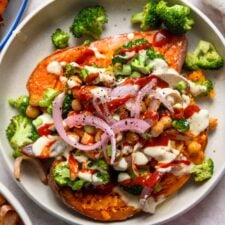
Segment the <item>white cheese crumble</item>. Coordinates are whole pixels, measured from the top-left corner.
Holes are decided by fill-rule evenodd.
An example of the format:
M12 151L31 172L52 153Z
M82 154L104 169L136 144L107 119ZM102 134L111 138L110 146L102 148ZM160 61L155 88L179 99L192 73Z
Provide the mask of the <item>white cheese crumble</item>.
M207 91L207 88L203 85L196 85L194 82L190 81L189 80L190 91L193 96L197 96L202 94L203 93Z
M133 160L134 164L139 165L146 165L148 163L148 159L144 153L140 152L136 152L132 154L133 158Z
M123 157L117 162L119 163L117 163L113 166L115 170L119 171L123 171L127 170L128 166L128 164L124 157Z
M120 172L122 173L119 173L118 178L118 182L122 182L131 178L129 174L124 172Z
M47 72L55 75L60 75L62 72L62 64L61 66L60 62L56 61L53 61L49 63L47 67Z
M131 40L134 38L134 33L129 33L128 35L127 33L127 37L130 41Z

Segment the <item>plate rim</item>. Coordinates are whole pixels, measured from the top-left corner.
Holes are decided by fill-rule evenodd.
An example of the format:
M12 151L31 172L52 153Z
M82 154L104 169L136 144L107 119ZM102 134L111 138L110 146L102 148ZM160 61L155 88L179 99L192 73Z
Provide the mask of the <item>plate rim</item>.
M33 225L33 222L32 224L31 220L26 211L20 202L11 192L6 186L1 183L0 184L0 194L2 194L5 198L16 211L22 220L25 224L26 225Z
M29 0L23 0L23 1L20 7L16 17L14 21L10 27L8 31L0 43L0 52L9 39L13 32L16 28L20 20L21 19L24 12L26 8L28 1Z
M164 221L157 221L153 224L151 225L157 225L166 223L171 221L181 216L193 208L203 200L216 186L224 175L225 173L225 164L224 167L217 171L217 175L214 179L213 183L208 188L195 202L191 203L187 206L185 208L181 208L178 210L171 216L169 216L165 217ZM51 4L55 2L55 0L49 0L49 1L43 4L26 17L14 31L0 54L0 66L1 64L3 59L11 43L14 39L16 35L20 32L20 29L24 27L32 18L42 10L47 7ZM204 13L196 6L192 3L187 0L178 0L180 3L185 5L191 8L193 12L199 16L209 26L220 40L224 47L225 49L225 38L222 34L222 33L216 26L208 16ZM16 183L23 191L26 195L27 196L40 207L45 210L52 215L56 217L61 219L66 222L81 225L81 224L65 217L55 210L54 209L50 209L46 206L42 204L38 201L28 192L26 190L20 182L16 182ZM3 146L0 140L0 151L12 176L11 165L5 154L3 154L3 150L2 152ZM114 224L114 222L110 223Z

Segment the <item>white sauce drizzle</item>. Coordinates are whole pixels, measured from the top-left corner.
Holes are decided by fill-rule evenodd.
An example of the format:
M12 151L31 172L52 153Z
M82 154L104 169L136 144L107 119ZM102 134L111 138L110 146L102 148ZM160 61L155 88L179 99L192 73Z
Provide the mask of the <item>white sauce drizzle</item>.
M176 159L180 152L178 150L174 149L173 149L169 146L150 146L152 147L148 147L144 148L144 153L148 156L149 156L155 159L160 163L169 163Z
M56 61L53 61L49 63L47 67L47 72L55 75L60 75L62 72L62 64L61 66L60 62Z
M127 173L121 172L123 173L119 173L118 178L118 182L122 182L131 178L129 174Z
M104 59L105 57L105 55L101 54L97 48L95 47L89 47L89 49L93 51L95 55L96 58L99 59Z
M209 115L208 110L203 109L193 114L192 117L189 118L188 121L190 124L190 131L196 136L197 136L209 126Z
M127 38L130 40L134 39L134 33L129 33L128 35L127 33Z
M189 80L190 91L193 96L197 96L207 91L207 88L205 86L201 85L196 85L194 82L190 81Z
M146 200L144 204L143 211L146 212L154 214L157 206L166 200L167 199L163 196L161 196L156 200L152 197L150 197Z
M140 207L139 198L139 196L137 196L127 193L129 192L124 191L120 188L118 187L116 187L112 190L115 192L119 194L124 202L127 203L128 206L131 206L137 209L141 208Z

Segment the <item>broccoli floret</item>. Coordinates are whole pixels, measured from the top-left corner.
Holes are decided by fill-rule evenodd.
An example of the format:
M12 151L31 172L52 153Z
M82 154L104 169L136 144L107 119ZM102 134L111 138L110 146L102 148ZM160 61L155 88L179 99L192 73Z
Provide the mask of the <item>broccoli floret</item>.
M88 166L93 168L93 167L98 170L101 171L105 170L106 172L108 169L108 164L102 159L97 159L99 160L94 160L89 163Z
M42 107L48 108L47 109L48 113L51 114L52 110L52 104L55 98L59 93L57 90L51 88L47 88L49 89L46 89L45 93L44 91L43 100L42 98L39 102L39 106Z
M110 179L110 176L108 172L103 172L105 173L99 172L97 173L97 177L101 179L103 184L105 184L109 183Z
M152 0L151 2L147 3L144 7L143 12L138 13L132 16L131 21L131 23L135 24L136 23L140 23L140 28L144 31L150 30L152 29L156 29L160 27L161 23L162 23L160 18L159 17L156 12L156 8L158 3L158 0Z
M25 114L26 114L26 110L29 104L29 97L27 96L21 96L16 99L12 99L11 97L8 101L10 105L18 109L20 113Z
M130 41L122 46L123 48L130 49L130 48L142 45L148 44L149 43L146 39L142 38L141 39L137 39L133 41Z
M159 53L160 52L155 51L155 49L151 47L149 48L148 48L146 53L147 55L149 60L153 60L157 58L165 59L164 58L164 56Z
M156 11L157 14L163 22L163 23L168 29L171 33L176 34L183 34L185 33L192 28L194 24L194 20L192 19L190 15L191 13L191 9L188 7L180 5L168 6L166 2L162 0L157 4Z
M138 53L137 57L134 57L136 58L132 60L130 64L132 65L130 66L134 69L133 70L140 72L144 74L146 74L150 73L151 69L151 68L150 64L146 64L147 57L146 53L144 54L142 54Z
M181 93L183 93L184 90L187 89L188 85L187 86L187 82L186 82L182 80L183 81L178 82L178 83L175 88L177 90Z
M73 23L70 29L74 36L78 38L82 37L84 35L88 35L94 38L95 39L99 39L103 31L103 25L108 22L108 18L106 14L106 12L103 6L97 5L96 6L92 6L82 9L77 16L75 16Z
M209 69L209 70L222 68L224 64L224 60L219 54L213 45L209 42L208 42L201 40L194 51L195 52L192 52L188 53L185 61L185 67L190 70L205 69Z
M31 143L38 139L39 136L36 131L35 128L32 123L31 120L26 117L22 115L15 115L11 120L6 130L6 135L12 148L14 149L14 156L18 156L19 152L22 147Z
M185 119L180 119L178 120L173 120L172 125L174 128L180 132L184 133L185 132L189 130L190 126L187 120Z
M201 81L194 83L193 84L200 90L197 94L193 95L196 97L203 96L210 96L211 91L214 89L214 86L212 81L210 80L203 80L205 81ZM201 86L201 88L199 88L197 87Z
M68 114L72 109L72 107L73 95L71 94L66 94L66 95L63 102L62 111L62 118L66 118Z
M52 42L55 47L55 48L60 49L61 49L65 48L69 46L69 41L70 35L59 28L52 34L51 38Z
M79 178L74 181L73 182L70 178L70 171L69 166L67 162L62 162L58 164L57 164L53 170L53 178L58 185L63 186L68 186L72 188L72 190L76 191L79 190L85 185L86 181L82 180L84 179L79 179Z
M214 168L214 164L212 159L208 158L210 159L206 159L202 162L203 163L199 165L195 165L192 170L193 171L191 171L194 176L195 183L196 182L201 182L208 179L212 177Z
M80 69L77 68L71 64L67 64L64 68L64 73L67 78L68 78L78 73L80 73Z

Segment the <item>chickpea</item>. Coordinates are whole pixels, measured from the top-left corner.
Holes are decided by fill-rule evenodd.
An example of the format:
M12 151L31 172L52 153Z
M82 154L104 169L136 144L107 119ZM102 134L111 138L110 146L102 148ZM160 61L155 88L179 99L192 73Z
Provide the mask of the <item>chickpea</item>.
M73 131L80 137L82 137L84 134L84 130L80 128L74 128Z
M163 132L164 128L164 124L160 121L155 125L153 126L151 130L151 134L153 137L157 137Z
M164 129L166 129L170 127L171 127L172 123L172 119L168 116L163 116L160 120L163 124L164 125Z
M78 99L74 99L72 102L72 109L77 112L81 111L82 107L80 101Z
M82 82L77 76L72 76L68 79L72 81L73 81L76 87L77 87L81 86Z
M148 106L150 104L151 100L149 97L146 97L144 101L146 106Z
M26 115L30 118L35 119L40 113L40 112L39 108L29 105L26 110Z
M201 150L202 149L201 144L200 144L196 141L191 141L188 145L188 151L190 155L194 155L198 154Z
M141 112L146 112L147 109L145 103L143 102L141 102Z
M81 143L85 145L90 145L94 143L94 137L86 132L85 131L83 137L82 135Z
M98 130L95 135L95 142L101 141L100 140L103 132L100 130Z
M29 104L32 106L39 106L40 97L36 95L31 95L30 97Z
M139 140L139 136L137 134L130 132L129 131L126 135L126 142L131 145L132 145L136 144Z
M217 119L213 117L209 117L209 129L212 130L216 128L218 124L218 119Z

